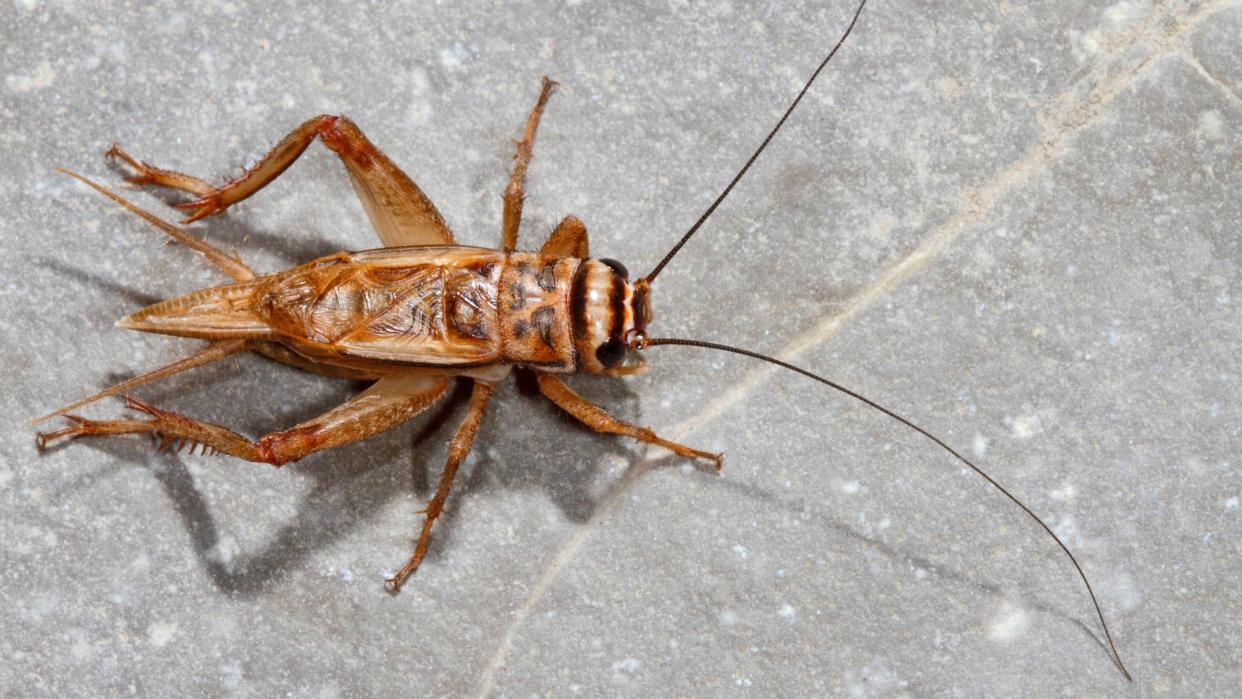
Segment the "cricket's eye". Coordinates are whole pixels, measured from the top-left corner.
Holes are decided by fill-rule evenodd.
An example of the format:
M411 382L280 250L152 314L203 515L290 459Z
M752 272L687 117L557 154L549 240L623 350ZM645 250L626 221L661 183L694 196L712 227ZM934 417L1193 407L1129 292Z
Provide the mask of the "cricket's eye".
M628 270L621 262L610 258L603 258L598 261L608 266L618 275L627 280L629 279Z
M612 338L598 347L595 354L598 362L605 368L610 368L625 358L627 348L625 343L618 338Z

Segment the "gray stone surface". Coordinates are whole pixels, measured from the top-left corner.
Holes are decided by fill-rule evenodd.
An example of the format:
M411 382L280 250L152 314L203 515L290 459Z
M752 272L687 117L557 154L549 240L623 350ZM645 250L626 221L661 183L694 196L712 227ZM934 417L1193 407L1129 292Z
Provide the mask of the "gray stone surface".
M545 73L560 80L537 143L523 237L532 246L566 212L588 222L594 250L645 272L734 172L850 16L850 2L500 5L147 3L105 8L24 0L0 8L0 251L3 402L0 462L0 690L5 696L575 696L1229 696L1242 682L1239 366L1242 242L1242 4L1235 2L876 3L776 144L655 287L659 333L727 341L795 359L905 413L971 454L1046 517L1084 561L1136 683L1127 685L1110 661L1087 597L1064 556L1016 509L920 437L844 398L738 358L673 347L650 350L651 373L624 381L581 378L574 385L621 415L729 456L718 479L621 440L591 435L510 384L499 392L426 563L398 598L383 593L382 578L403 560L460 409L278 471L225 458L156 454L140 439L76 444L40 457L25 420L129 374L186 354L195 343L118 331L112 321L144 303L222 281L190 253L50 169L61 164L116 182L100 154L114 140L151 161L215 179L237 171L302 119L319 112L348 113L429 192L465 243L495 244L511 144ZM374 242L340 167L318 146L273 186L225 216L193 226L265 270ZM139 391L147 400L256 434L317 414L356 388L244 357ZM159 195L130 191L141 205L167 213ZM90 416L118 415L115 399L89 408Z

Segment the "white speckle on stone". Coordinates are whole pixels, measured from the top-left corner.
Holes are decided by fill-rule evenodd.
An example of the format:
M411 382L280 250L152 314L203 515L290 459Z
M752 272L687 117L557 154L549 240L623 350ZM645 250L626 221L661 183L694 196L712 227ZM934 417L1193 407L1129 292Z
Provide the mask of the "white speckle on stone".
M721 611L718 618L721 625L730 626L737 624L738 619L736 612L726 609Z
M973 254L975 265L982 270L989 270L995 265L995 257L990 250L980 247Z
M737 544L732 547L733 551L739 558L744 559L748 558L749 552L747 548L741 544Z
M12 480L14 476L13 472L6 458L0 455L0 490L4 489Z
M237 554L241 550L235 539L230 535L226 533L222 533L216 544L209 549L205 555L206 559L219 565L227 572L231 573L234 572L234 561Z
M1130 611L1135 609L1142 603L1142 596L1132 577L1125 572L1116 576L1112 582L1108 594L1110 599L1124 611Z
M1101 50L1100 41L1101 37L1099 32L1095 31L1083 32L1071 29L1068 33L1075 56L1080 61L1085 61L1098 54Z
M411 71L409 76L410 80L410 90L411 94L419 96L429 94L431 87L430 78L425 68L421 66L416 66Z
M1151 2L1137 2L1133 0L1121 0L1105 10L1103 15L1106 25L1106 30L1113 33L1124 31L1135 23L1146 19L1151 14Z
M607 475L612 476L620 473L628 468L629 462L626 458L618 454L608 454L603 460L604 465L607 470Z
M922 580L926 578L929 572L925 569L920 567L915 569L914 575L917 580Z
M440 62L443 67L449 69L455 69L461 67L469 57L470 51L465 45L460 42L454 42L449 46L441 49L439 53Z
M1009 642L1023 634L1029 623L1029 614L1023 608L1012 605L1009 601L1003 601L988 622L988 637L994 641Z
M1023 439L1028 439L1043 430L1041 418L1037 415L1022 415L1012 419L1010 426L1013 434L1016 438Z
M1224 129L1223 122L1220 111L1213 109L1200 112L1198 120L1198 132L1204 139L1212 141L1218 141L1224 139Z
M1050 491L1049 495L1054 500L1065 502L1072 501L1076 495L1076 489L1071 483L1065 482L1060 488Z
M37 0L17 0L16 5L22 11L29 13L37 9L39 4Z
M962 86L959 80L951 76L942 76L934 81L934 85L937 91L942 97L951 98L959 97L963 94Z
M1052 526L1056 534L1069 545L1073 546L1082 544L1077 527L1075 518L1071 515L1066 514L1059 518Z
M157 647L163 647L172 641L178 630L178 625L174 622L154 622L148 628L147 632L149 641Z
M614 682L627 682L631 676L635 675L641 669L641 663L637 658L628 657L615 662L611 666L612 678Z
M430 100L422 99L417 99L412 102L409 111L409 118L412 124L416 126L424 126L431 122L433 114L433 106Z
M862 668L850 668L843 673L842 680L849 695L853 697L890 696L898 693L908 686L908 682L900 679L895 672L888 668L882 659L876 658Z
M986 454L989 444L989 440L981 434L976 433L973 439L972 446L973 453L978 458L983 458Z
M46 618L54 613L58 606L57 600L45 594L36 597L29 602L25 607L22 615L25 620L34 624L41 624Z
M784 619L791 622L795 620L796 616L796 610L791 604L784 603L777 614Z
M24 93L49 87L55 82L56 74L49 61L42 61L36 67L32 75L9 74L5 78L6 87L11 91L17 93Z
M872 219L867 227L862 230L861 233L878 242L886 242L890 240L893 230L898 226L900 222L896 217L886 212Z
M1239 505L1239 497L1235 496L1228 498L1225 502L1225 506L1226 510L1234 510L1238 509Z
M243 677L241 664L235 660L231 660L220 666L220 671L222 675L221 684L225 689L232 690L236 690L241 684Z
M70 645L70 650L71 654L76 660L83 661L90 660L94 654L93 648L86 635L81 629L74 629L71 633L73 641Z
M861 487L858 481L847 481L840 486L843 493L852 495L858 493Z

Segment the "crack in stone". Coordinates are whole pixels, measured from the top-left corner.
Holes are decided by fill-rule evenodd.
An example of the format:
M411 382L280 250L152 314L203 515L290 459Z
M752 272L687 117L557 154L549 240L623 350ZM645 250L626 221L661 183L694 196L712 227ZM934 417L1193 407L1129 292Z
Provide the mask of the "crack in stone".
M1002 198L1056 162L1067 139L1094 123L1119 94L1137 82L1163 55L1179 51L1178 42L1188 32L1219 11L1238 4L1235 0L1221 0L1206 5L1189 17L1175 17L1167 2L1160 5L1138 27L1114 38L1091 70L1050 101L1052 107L1047 118L1039 120L1046 130L1025 155L980 187L965 189L958 194L959 210L905 257L884 272L852 298L841 312L825 317L810 330L796 337L774 356L788 362L834 337L844 324L885 297L899 285L925 268L933 259L968 228L983 219ZM487 697L496 690L496 677L511 652L518 631L559 574L578 551L599 522L605 519L640 478L652 468L664 450L648 450L647 456L631 468L562 547L539 578L509 624L480 681L479 697ZM774 374L776 367L765 366L756 369L696 415L675 426L667 436L679 441L744 399L754 388ZM1152 44L1136 62L1107 77L1115 62L1140 43ZM1165 19L1175 20L1171 28L1155 32L1151 31ZM1074 99L1083 85L1092 85L1083 99Z
M1205 80L1214 85L1236 106L1242 106L1242 95L1234 87L1211 72L1191 50L1178 52Z

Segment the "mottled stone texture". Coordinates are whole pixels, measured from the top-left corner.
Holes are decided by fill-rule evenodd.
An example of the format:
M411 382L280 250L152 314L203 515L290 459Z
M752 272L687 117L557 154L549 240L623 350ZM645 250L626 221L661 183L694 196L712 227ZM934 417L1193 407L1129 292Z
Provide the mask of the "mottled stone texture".
M1235 2L876 2L783 134L655 287L655 332L731 342L789 357L902 411L973 456L1041 513L1084 561L1136 683L1128 686L1111 663L1082 585L1052 542L1003 498L917 435L839 395L741 359L682 348L651 349L649 374L626 380L578 379L574 386L618 413L728 457L719 478L624 441L588 434L512 383L499 391L425 565L396 599L383 594L382 579L408 556L419 506L430 495L462 402L364 444L315 456L279 471L226 458L156 454L140 439L76 444L40 457L25 420L125 376L187 354L195 343L123 332L112 321L145 303L224 280L187 251L51 169L65 165L116 183L101 153L115 140L150 161L214 179L235 173L301 120L320 112L348 114L421 184L466 244L495 244L511 147L545 74L560 80L535 147L523 237L532 246L566 213L586 220L596 253L648 270L739 166L849 19L849 1L547 4L135 3L113 7L23 0L0 8L0 315L5 393L0 459L0 694L8 696L848 695L861 696L1227 696L1242 683L1242 487L1239 428L1242 283L1242 4ZM340 166L316 145L279 182L227 215L192 226L264 270L375 242ZM245 357L140 390L143 399L256 434L323 412L357 388ZM141 205L169 214L159 194L130 190ZM94 417L120 413L114 399L88 409Z

